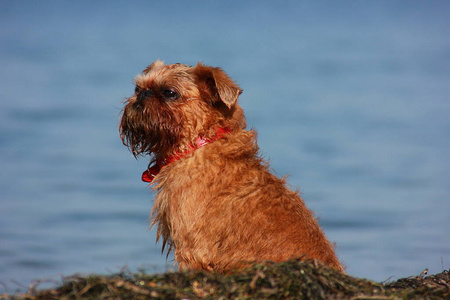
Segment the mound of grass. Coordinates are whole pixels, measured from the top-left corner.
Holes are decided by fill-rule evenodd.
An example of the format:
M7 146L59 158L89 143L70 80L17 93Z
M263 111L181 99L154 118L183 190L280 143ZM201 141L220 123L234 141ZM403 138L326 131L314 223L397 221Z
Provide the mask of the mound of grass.
M357 278L342 274L311 261L292 260L281 263L275 263L269 262L257 264L242 271L227 275L197 271L180 273L176 272L157 275L150 275L143 272L132 273L127 271L108 276L94 275L85 277L77 276L66 278L60 286L52 289L39 290L34 288L23 294L7 295L0 295L0 299L31 299L35 300L68 299L450 299L450 273L446 271L436 275L411 277L384 284Z

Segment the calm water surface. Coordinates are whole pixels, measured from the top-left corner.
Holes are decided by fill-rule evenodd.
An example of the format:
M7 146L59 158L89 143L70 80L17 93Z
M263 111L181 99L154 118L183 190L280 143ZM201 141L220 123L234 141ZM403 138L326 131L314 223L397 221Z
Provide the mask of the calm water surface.
M380 281L419 274L426 267L434 274L450 267L450 161L450 38L450 5L443 1L391 1L247 2L233 1L187 2L177 1L167 4L145 1L115 2L65 1L1 1L0 6L0 231L0 287L11 292L35 279L56 279L76 273L116 273L124 266L162 272L171 268L172 262L161 255L161 244L155 244L155 230L148 230L152 195L139 176L149 162L144 158L135 160L119 140L117 130L122 100L133 92L132 78L155 59L193 64L199 61L224 68L245 90L240 101L247 114L249 126L258 130L262 153L279 176L289 175L288 184L300 190L308 206L314 210L329 238L337 243L337 251L349 274Z

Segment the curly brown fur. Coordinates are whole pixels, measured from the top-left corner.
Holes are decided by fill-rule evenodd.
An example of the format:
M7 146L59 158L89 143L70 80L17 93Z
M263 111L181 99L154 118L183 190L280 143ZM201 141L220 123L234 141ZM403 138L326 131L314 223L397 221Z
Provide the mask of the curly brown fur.
M136 77L136 93L126 101L120 126L121 138L134 155L147 154L152 155L154 160L185 151L191 147L199 137L213 138L219 128L228 128L229 132L219 139L186 154L182 158L163 167L155 179L154 186L157 192L152 213L153 218L152 225L157 225L158 238L163 237L163 246L169 244L169 251L175 248L175 257L180 269L201 269L227 272L244 266L248 263L267 260L280 261L303 256L318 260L330 267L343 271L332 246L325 236L313 215L297 193L288 189L284 181L271 174L267 163L259 157L255 131L246 129L245 117L236 100L242 91L221 69L198 64L194 67L180 64L166 65L157 60Z

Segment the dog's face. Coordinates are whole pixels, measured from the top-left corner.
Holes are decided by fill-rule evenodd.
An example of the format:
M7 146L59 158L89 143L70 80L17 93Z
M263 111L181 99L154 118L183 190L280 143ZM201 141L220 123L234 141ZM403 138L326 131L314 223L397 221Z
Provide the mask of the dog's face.
M212 135L218 127L227 127L232 130L245 127L245 120L242 110L236 103L239 95L243 91L221 69L198 64L194 67L181 64L165 65L160 61L156 61L135 78L135 93L126 100L120 125L120 135L124 144L128 146L134 155L153 154L157 156L163 156L176 151L182 151L199 136L207 137Z

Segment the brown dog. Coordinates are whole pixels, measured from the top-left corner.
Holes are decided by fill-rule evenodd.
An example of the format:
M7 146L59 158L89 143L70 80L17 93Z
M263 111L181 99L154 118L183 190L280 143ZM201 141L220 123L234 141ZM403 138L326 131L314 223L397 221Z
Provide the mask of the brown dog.
M242 91L221 69L198 64L194 67L180 64L167 65L157 60L135 78L136 92L126 101L120 125L120 133L122 140L130 149L135 156L150 154L153 158L148 170L143 173L143 181L153 181L157 192L152 213L154 224L158 224L158 239L163 236L163 248L168 243L169 251L175 248L175 257L180 269L201 269L225 272L240 268L251 262L269 260L278 262L303 256L318 260L330 267L343 271L331 244L326 238L313 215L297 193L288 189L284 181L271 174L267 163L259 157L255 131L245 129L246 123L243 111L237 103L238 97Z

